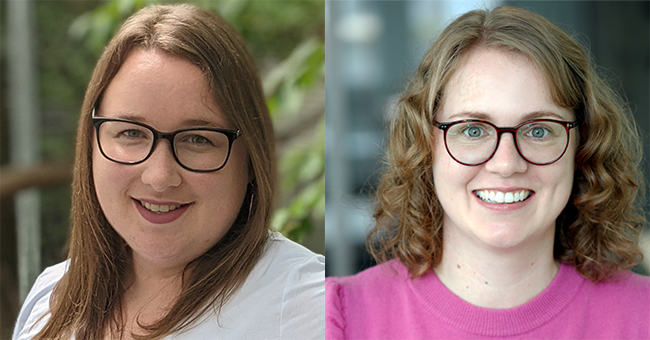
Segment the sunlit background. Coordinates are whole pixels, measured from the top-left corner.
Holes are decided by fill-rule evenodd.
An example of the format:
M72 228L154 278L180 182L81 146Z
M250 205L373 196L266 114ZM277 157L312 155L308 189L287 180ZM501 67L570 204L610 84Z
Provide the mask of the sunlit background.
M650 52L650 2L598 1L483 1L327 1L326 6L326 231L326 276L349 275L375 264L365 250L365 235L373 225L369 204L369 196L377 184L388 123L396 98L422 57L442 29L461 14L476 8L490 9L503 4L513 5L534 11L553 21L570 34L577 34L580 41L590 47L598 65L606 69L601 73L615 84L615 88L628 98L644 137L650 132L649 98ZM650 255L646 229L644 245L647 262L634 270L649 275L647 260ZM644 139L644 155L649 155L648 140Z

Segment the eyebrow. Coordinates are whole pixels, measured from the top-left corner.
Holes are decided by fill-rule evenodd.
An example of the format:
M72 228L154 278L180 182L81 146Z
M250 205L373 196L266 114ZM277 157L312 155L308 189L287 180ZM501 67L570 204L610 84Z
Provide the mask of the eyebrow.
M541 111L535 111L525 114L522 118L522 122L536 119L552 117L563 121L567 119L555 112L551 111L539 110ZM466 111L458 113L452 115L447 119L451 121L456 120L453 118L462 119L475 119L486 120L490 121L492 117L488 114L483 112L469 111Z
M203 127L214 128L229 129L225 126L216 122L199 119L186 119L181 121L180 125L182 128L191 127ZM152 124L141 116L136 115L132 114L118 114L117 116L111 118L116 118L128 120L148 124Z

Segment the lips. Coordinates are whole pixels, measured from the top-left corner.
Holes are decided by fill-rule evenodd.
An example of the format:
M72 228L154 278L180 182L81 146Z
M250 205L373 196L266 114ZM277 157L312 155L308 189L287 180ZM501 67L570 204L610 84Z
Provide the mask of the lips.
M181 217L188 209L192 203L185 203L187 204L172 202L160 202L146 201L137 199L133 199L135 207L142 217L149 222L155 224L163 224L170 223Z
M474 191L475 195L481 200L488 203L497 204L505 204L516 203L524 201L530 197L533 191L523 189L521 190L510 191L488 190L478 190Z
M155 213L167 213L167 212L175 210L182 207L184 205L162 205L147 203L149 202L140 201L140 202L146 209L151 211Z

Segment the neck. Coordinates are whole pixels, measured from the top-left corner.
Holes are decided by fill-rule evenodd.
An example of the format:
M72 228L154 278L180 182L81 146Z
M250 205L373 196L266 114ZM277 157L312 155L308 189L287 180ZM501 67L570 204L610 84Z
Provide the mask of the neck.
M549 228L546 234L523 245L518 246L513 249L493 249L483 244L479 245L468 242L452 228L445 227L443 231L443 257L441 262L435 269L436 274L440 280L449 290L462 299L476 306L494 309L512 308L524 304L542 292L551 282L559 270L559 264L553 259L553 238L554 228Z
M135 254L133 256L133 278L134 284L142 283L153 284L161 284L165 285L177 281L180 285L180 279L185 268L186 264L167 265L167 266L145 260Z
M172 305L180 293L182 286L182 274L185 266L167 267L161 267L142 260L135 255L133 256L133 270L131 279L131 283L127 289L123 298L124 303L125 321L134 330L138 328L133 321L136 318L145 324L153 322L157 320L166 313L165 311Z

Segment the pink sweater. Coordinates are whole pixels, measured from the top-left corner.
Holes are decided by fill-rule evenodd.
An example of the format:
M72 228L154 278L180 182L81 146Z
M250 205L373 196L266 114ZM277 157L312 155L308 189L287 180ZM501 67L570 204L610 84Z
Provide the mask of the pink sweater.
M326 279L326 339L493 339L650 339L650 278L627 272L617 276L611 281L594 284L579 275L572 266L563 264L551 284L541 293L529 302L511 309L495 310L477 307L462 300L449 291L438 279L432 271L417 279L409 280L406 268L396 259L349 277Z

